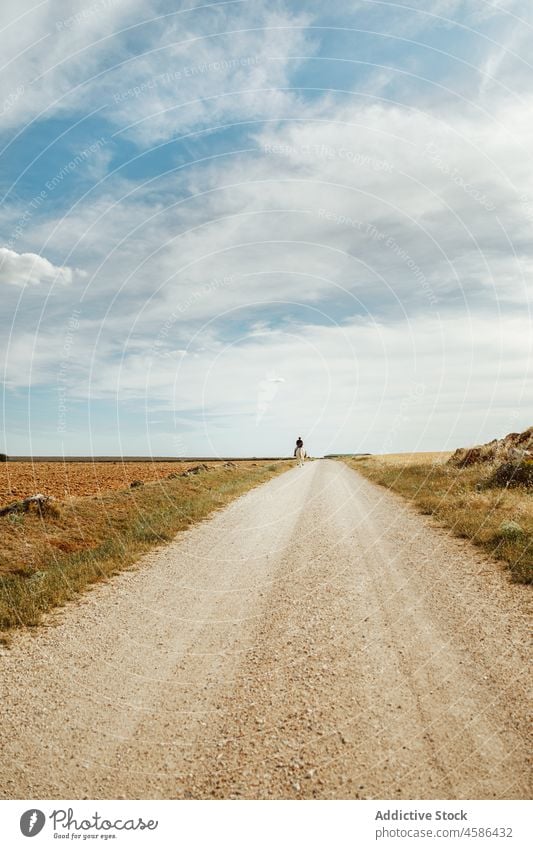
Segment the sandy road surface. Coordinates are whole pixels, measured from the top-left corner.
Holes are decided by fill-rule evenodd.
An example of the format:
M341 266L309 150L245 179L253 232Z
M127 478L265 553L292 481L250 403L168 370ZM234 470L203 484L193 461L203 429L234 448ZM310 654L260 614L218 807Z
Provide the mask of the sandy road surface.
M529 795L526 726L526 588L509 584L503 572L466 543L451 538L399 498L371 484L340 463L319 460L268 482L141 561L136 571L124 573L53 616L47 627L16 634L12 647L0 656L2 796L9 798L295 798L521 798Z

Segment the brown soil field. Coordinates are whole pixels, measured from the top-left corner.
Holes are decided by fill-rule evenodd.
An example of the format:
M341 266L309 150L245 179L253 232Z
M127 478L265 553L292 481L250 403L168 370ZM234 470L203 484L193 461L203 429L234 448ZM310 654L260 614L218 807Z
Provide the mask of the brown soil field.
M451 800L452 812L465 799L530 799L530 740L528 729L529 664L528 599L524 588L511 583L498 565L465 540L456 539L395 494L378 487L338 461L319 460L299 468L279 462L271 475L267 466L253 466L247 479L240 466L106 496L109 501L126 503L142 497L145 534L148 515L167 539L128 570L93 583L91 593L45 616L42 628L13 631L0 653L2 799L300 799ZM171 539L172 507L218 495L220 508ZM19 579L18 612L37 605L53 579L49 565L45 575ZM54 571L58 592L62 573L71 585L76 578L73 561ZM220 495L224 485L243 495L226 507ZM12 599L18 583L6 581ZM167 487L167 508L159 495ZM98 564L110 552L98 550Z
M27 463L29 476L19 478L17 497L40 490L55 496L56 500L38 509L10 513L0 517L0 629L39 623L42 613L54 606L61 605L92 584L109 578L120 570L129 568L149 549L169 542L180 532L257 486L289 468L288 461L271 462L263 459L254 461L213 462L196 474L182 476L179 471L198 466L199 462L175 463L117 463L114 471L112 463ZM8 470L23 475L24 463L16 461ZM8 484L8 493L12 499L14 487L12 479ZM131 489L129 484L136 479L145 483Z
M119 460L114 462L104 461L69 462L53 461L25 462L23 461L0 463L0 506L40 493L63 500L73 497L85 497L128 488L133 481L140 480L145 483L154 482L166 478L169 474L181 472L199 463L195 460L162 462L154 461L124 462ZM222 461L209 461L207 465L212 469L222 465Z

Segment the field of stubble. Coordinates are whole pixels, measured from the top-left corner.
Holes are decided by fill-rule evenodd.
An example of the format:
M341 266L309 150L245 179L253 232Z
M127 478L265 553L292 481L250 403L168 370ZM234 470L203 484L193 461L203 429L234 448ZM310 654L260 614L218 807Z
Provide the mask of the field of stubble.
M113 462L105 461L65 462L51 461L27 462L23 461L0 463L0 506L39 493L63 500L73 497L86 497L128 488L133 481L139 480L148 483L164 479L170 474L182 472L197 461L175 462L143 461L135 462L118 460ZM214 460L208 464L214 468L221 463Z

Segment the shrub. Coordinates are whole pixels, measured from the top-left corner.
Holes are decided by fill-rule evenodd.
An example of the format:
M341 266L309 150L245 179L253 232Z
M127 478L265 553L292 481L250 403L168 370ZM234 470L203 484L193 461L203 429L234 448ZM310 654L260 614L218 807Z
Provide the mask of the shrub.
M519 462L508 462L504 463L497 468L487 482L488 486L510 487L523 486L529 488L533 487L533 462L529 461L523 461Z
M24 513L14 512L7 515L7 519L9 523L13 526L17 527L21 526L24 522Z
M501 523L499 530L499 534L501 538L509 540L513 540L520 539L525 533L523 529L517 522L513 521L505 521Z

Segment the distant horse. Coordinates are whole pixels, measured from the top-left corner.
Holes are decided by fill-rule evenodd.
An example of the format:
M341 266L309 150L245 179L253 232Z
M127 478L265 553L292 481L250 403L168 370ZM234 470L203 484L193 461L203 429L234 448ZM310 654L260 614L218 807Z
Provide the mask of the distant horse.
M296 458L298 462L298 466L303 466L304 464L305 458L308 456L304 447L297 447L295 453L295 458Z

